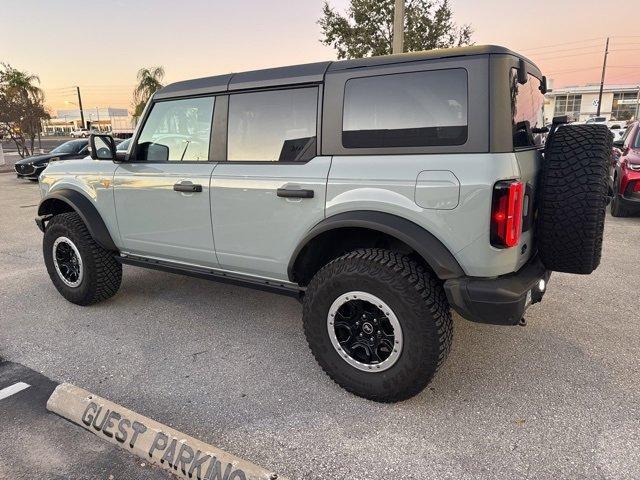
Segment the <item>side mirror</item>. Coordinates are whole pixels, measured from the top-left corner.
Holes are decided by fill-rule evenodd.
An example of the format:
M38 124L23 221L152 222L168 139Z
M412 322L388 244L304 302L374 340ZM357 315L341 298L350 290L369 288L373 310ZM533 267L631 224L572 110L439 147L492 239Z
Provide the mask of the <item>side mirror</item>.
M95 160L116 160L116 148L114 139L110 135L98 134L91 134L90 137L89 142L91 154L91 158Z
M613 142L613 146L619 149L625 148L624 147L624 143L622 139L618 139Z

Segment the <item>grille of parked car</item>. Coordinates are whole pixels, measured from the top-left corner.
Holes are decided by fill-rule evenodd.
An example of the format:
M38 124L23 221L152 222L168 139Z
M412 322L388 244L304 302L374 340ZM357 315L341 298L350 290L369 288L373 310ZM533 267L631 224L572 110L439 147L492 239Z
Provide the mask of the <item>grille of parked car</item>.
M32 173L36 170L35 169L32 164L18 164L14 165L16 171L20 174L28 174Z

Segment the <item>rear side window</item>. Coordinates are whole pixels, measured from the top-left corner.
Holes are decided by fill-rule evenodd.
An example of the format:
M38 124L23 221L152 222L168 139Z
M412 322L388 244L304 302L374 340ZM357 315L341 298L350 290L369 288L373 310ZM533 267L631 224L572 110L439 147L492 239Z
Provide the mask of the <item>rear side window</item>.
M308 160L316 156L316 139L318 90L314 87L283 90L278 90L237 94L231 95L229 101L228 128L228 152L227 156L229 161L272 161L291 162Z
M135 151L136 159L142 161L208 161L209 147L214 101L214 97L199 97L158 102L154 104L140 135Z
M467 72L463 69L442 70L396 74L351 79L346 82L344 101L342 143L345 148L407 147L460 145L466 142L468 133L467 112Z
M530 132L532 128L542 128L544 125L544 96L540 90L541 82L535 77L529 74L526 84L518 84L517 71L515 68L510 70L510 83L513 137L514 148L538 146L542 145L543 141L543 134Z

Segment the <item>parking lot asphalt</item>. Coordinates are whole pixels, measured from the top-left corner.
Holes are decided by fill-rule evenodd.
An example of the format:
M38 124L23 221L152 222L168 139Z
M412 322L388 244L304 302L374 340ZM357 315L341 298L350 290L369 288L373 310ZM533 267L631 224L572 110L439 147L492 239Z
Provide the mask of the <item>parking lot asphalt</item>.
M449 359L423 394L405 402L388 405L373 403L349 394L330 382L313 360L302 333L301 306L295 300L233 286L125 266L121 291L109 301L87 308L67 303L52 286L42 261L41 235L33 221L39 199L36 184L0 173L0 357L23 365L59 382L70 382L257 464L296 479L495 479L555 478L640 479L640 218L607 218L602 265L590 276L554 274L543 302L527 311L527 327L502 327L473 324L454 315L454 343ZM16 464L15 436L41 428L26 417L23 424L3 422L8 406L0 401L0 478ZM65 455L65 450L41 452L34 445L29 457L38 467L39 478L58 478L54 465L48 471L40 455ZM115 478L149 478L140 474L123 473Z

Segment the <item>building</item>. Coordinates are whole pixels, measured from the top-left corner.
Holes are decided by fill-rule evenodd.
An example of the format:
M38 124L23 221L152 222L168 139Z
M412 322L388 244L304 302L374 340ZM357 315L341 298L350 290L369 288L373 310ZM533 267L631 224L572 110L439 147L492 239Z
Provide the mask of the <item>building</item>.
M583 122L592 117L596 116L597 111L600 83L581 86L571 86L560 88L555 88L545 95L545 123L551 123L553 117L567 115L571 120ZM599 115L611 120L633 120L638 118L638 114L640 99L640 85L605 85L603 89L601 110Z
M93 129L103 132L110 132L114 129L114 125L132 124L133 121L127 109L107 107L109 108L95 108L83 109L85 123L84 127ZM57 110L56 115L50 119L43 122L43 135L68 135L72 131L83 127L79 109L73 110Z

